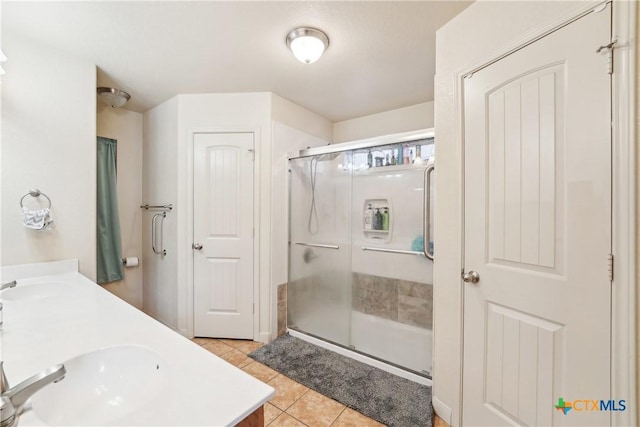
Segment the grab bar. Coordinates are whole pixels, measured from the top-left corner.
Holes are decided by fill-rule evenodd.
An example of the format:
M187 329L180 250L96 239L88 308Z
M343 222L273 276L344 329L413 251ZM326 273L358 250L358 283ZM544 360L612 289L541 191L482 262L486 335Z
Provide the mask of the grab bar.
M365 247L360 248L364 251L370 251L379 252L392 253L410 255L424 256L425 254L423 252L417 251L402 250L386 249L383 248Z
M317 244L301 242L289 242L292 244L304 246L313 247L323 248L332 249L336 250L339 249L339 246L333 245Z
M162 227L164 220L166 217L166 212L165 212L155 214L152 218L152 227L151 240L153 252L160 255L164 256L168 253L162 248L163 244L163 238ZM160 231L160 250L156 249L156 244L155 246L156 238L156 220L159 216L161 218Z
M430 165L425 170L425 193L423 211L423 252L426 257L431 260L434 260L434 253L429 251L431 236L430 228L431 222L431 175L435 169L435 165Z

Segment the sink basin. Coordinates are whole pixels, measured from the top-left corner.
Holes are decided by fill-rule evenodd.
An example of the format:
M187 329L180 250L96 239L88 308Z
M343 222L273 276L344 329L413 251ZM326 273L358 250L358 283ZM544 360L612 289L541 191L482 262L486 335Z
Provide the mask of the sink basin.
M14 301L29 300L36 300L63 296L72 291L73 286L63 282L61 283L41 283L29 285L19 285L13 288L3 290L0 294L0 300Z
M64 362L67 372L64 380L46 387L34 395L31 401L32 411L47 424L57 426L63 425L70 426L110 425L126 423L126 418L149 403L167 388L168 379L167 364L154 352L144 347L132 345L124 345L105 348L83 354Z

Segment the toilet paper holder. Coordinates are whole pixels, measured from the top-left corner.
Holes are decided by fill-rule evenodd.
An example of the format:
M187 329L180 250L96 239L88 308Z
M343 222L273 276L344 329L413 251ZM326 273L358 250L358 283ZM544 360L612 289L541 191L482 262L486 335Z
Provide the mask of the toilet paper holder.
M121 258L122 262L123 265L128 266L135 266L139 265L139 261L138 257L123 257L125 258ZM136 262L130 264L128 263L127 259L131 259Z

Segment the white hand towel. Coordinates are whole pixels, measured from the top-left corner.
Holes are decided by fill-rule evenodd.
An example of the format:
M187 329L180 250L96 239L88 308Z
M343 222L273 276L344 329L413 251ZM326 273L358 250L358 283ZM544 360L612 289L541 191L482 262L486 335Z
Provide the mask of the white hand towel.
M23 223L25 227L37 230L43 230L47 228L53 221L53 219L50 210L46 208L34 211L23 207Z

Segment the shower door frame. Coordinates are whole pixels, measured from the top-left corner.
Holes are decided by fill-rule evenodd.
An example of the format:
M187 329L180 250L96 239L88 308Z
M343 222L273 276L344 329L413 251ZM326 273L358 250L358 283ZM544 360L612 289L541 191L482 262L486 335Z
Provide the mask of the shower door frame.
M327 154L346 152L402 143L425 139L435 138L435 128L386 135L341 143L304 149L299 151L298 155L289 155L288 161ZM335 351L342 349L355 355L356 359L375 366L386 365L395 370L397 375L403 376L402 372L425 380L430 384L433 371L428 375L394 363L371 354L359 351L351 346L346 346L302 330L291 329L295 334L304 335L311 337L311 343L315 340L329 344L329 347L333 346ZM291 216L288 214L288 221L287 286L287 294L290 292L289 286L291 273L291 247L292 243L291 222ZM287 167L289 171L288 182L288 213L291 213L291 168ZM289 331L289 325L288 310L290 301L287 295L287 309L286 330ZM432 343L430 356L433 361L433 345L434 337L432 328L431 339ZM431 225L426 223L425 228ZM428 169L426 163L424 168ZM366 359L370 359L369 363Z

